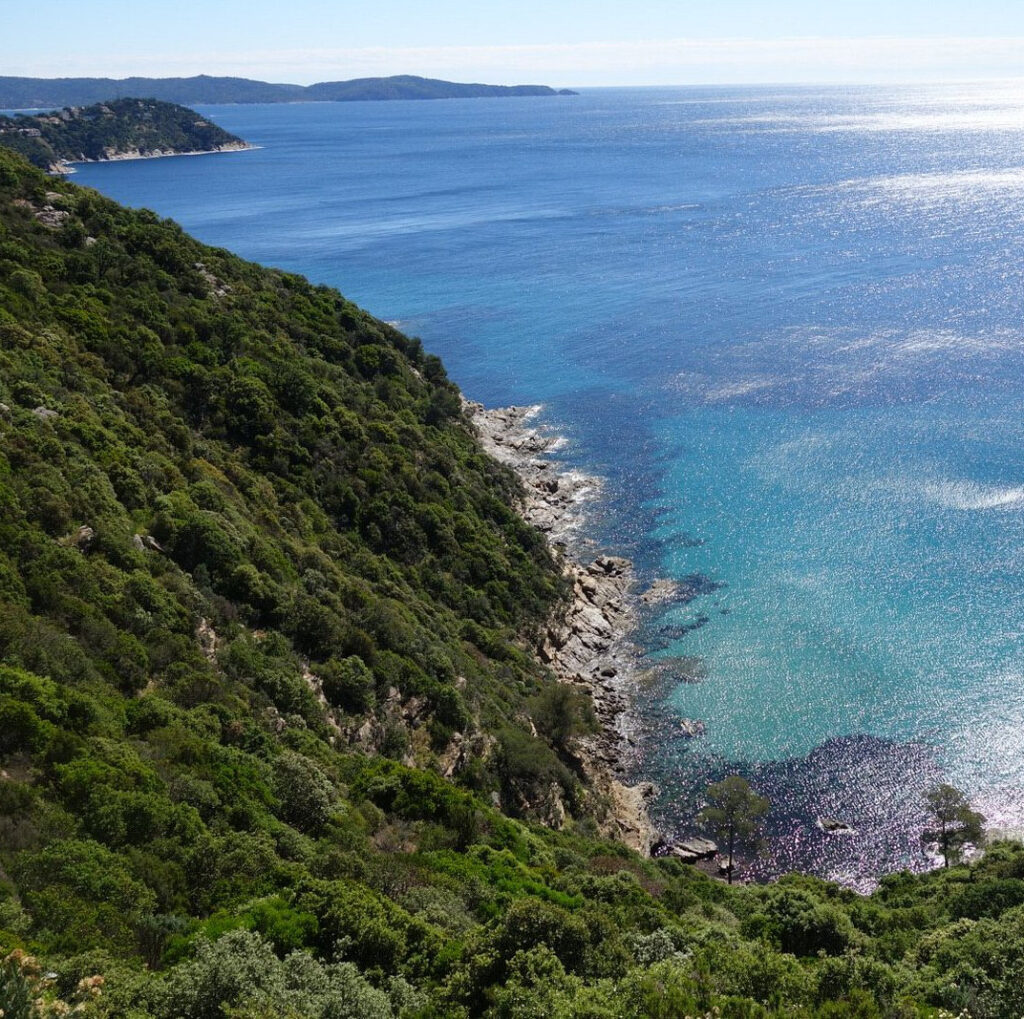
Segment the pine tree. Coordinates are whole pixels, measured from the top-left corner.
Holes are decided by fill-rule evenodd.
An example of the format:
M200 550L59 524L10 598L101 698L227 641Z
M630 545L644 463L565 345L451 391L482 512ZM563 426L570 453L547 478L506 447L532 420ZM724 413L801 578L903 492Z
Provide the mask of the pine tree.
M933 833L942 851L945 867L949 866L951 858L955 863L959 860L964 846L968 843L978 843L983 836L984 816L972 809L968 800L960 790L948 784L941 784L928 791L925 798L930 817L938 824L938 830Z
M720 782L710 785L707 790L708 805L700 812L700 821L713 830L717 839L726 842L728 855L727 874L729 883L732 883L734 853L737 841L749 839L757 832L761 819L770 807L769 801L754 792L747 781L738 775L730 775Z

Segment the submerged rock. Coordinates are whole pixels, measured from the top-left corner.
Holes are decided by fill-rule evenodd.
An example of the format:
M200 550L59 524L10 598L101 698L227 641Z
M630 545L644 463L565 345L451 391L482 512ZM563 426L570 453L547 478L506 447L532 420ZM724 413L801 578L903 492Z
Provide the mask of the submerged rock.
M817 824L820 829L827 834L854 834L856 830L849 824L839 819L832 817L823 816L817 819Z
M640 597L641 604L650 605L662 604L674 600L680 593L679 585L676 581L665 578L659 578L654 580Z

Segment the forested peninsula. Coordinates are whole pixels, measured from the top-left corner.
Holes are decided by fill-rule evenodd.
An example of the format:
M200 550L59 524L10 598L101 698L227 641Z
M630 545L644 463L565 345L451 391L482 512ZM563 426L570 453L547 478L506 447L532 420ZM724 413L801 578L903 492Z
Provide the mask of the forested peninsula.
M1024 849L997 842L973 865L886 877L870 898L803 875L765 886L731 887L674 858L649 859L610 837L608 802L580 765L579 748L595 725L585 689L556 681L536 652L573 597L565 565L520 513L525 495L517 476L485 452L455 387L422 344L359 309L334 290L203 245L148 211L130 211L0 149L0 1005L5 1019L75 1015L124 1019L363 1019L463 1017L930 1016L1018 1017L1024 1009Z
M52 79L0 76L0 109L31 109L94 104L116 96L145 96L185 105L208 104L367 101L407 99L415 100L575 95L571 90L538 85L501 86L478 83L462 83L405 75L322 82L307 86L272 83L242 78L201 75L187 78L62 78Z
M117 99L84 107L70 106L50 113L31 115L0 116L0 145L20 153L36 166L51 172L68 172L70 163L77 162L240 150L248 147L244 141L186 107L151 99Z

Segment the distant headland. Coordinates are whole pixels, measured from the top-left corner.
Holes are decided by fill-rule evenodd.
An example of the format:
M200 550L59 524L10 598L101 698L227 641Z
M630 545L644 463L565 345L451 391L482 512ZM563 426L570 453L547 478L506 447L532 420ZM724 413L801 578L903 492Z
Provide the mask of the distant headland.
M186 107L153 99L117 99L85 106L68 106L46 114L32 115L0 116L0 145L18 152L40 168L59 173L71 172L68 163L230 151L249 148L246 142Z
M0 109L39 109L104 102L114 97L142 96L185 105L315 102L412 99L417 100L490 97L557 96L578 94L566 89L557 90L544 85L521 85L509 86L453 82L407 75L365 78L317 83L308 86L264 82L245 78L201 75L185 78L40 78L0 76Z

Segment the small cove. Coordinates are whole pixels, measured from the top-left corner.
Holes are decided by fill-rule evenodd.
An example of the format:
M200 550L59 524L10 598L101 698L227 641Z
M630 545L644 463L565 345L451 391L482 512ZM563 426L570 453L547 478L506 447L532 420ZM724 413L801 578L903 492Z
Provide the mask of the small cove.
M545 420L570 438L563 457L605 480L606 500L590 514L596 546L634 558L642 575L691 582L692 598L651 610L642 636L661 677L640 694L636 771L661 785L660 817L684 830L707 778L740 768L776 803L765 872L796 866L862 885L881 870L927 865L917 841L920 790L941 775L964 787L996 825L1024 823L1024 415L1024 291L1019 253L1024 244L1024 100L972 89L777 89L593 90L573 98L203 108L203 113L260 148L196 159L81 166L75 181L176 219L202 239L330 285L424 340L470 397L492 405L543 403ZM812 823L818 815L840 816L858 829L857 837L826 837ZM680 718L703 720L704 736L681 735Z

